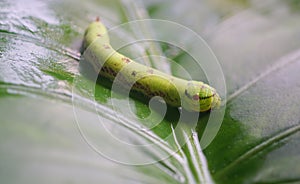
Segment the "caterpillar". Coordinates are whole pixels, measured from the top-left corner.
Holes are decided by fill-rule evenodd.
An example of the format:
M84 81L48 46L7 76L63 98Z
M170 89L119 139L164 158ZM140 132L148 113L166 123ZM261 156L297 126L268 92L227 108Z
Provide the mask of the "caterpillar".
M189 111L203 112L220 107L221 102L221 98L214 88L200 81L186 80L166 74L158 70L136 62L114 50L110 44L110 42L106 27L102 23L98 17L96 20L91 23L85 31L82 48L86 55L88 55L88 61L93 67L96 72L112 81L114 81L117 75L122 79L121 82L124 85L132 83L132 90L144 94L146 97L151 98L155 96L159 96L163 98L168 105L176 107L182 107Z

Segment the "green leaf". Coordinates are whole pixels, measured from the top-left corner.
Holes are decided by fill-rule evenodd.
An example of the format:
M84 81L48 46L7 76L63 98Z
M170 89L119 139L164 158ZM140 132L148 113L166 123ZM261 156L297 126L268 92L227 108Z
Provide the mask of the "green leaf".
M84 1L42 1L5 0L0 2L0 175L1 183L204 183L275 183L300 182L300 133L300 84L299 79L300 57L300 47L299 38L300 32L298 0L257 2L245 0L207 1L197 1L191 0L179 2L167 1L98 1L94 0ZM80 49L85 27L99 15L106 26L112 27L131 20L152 18L172 20L188 27L203 37L216 55L219 61L225 77L227 90L227 101L225 115L220 129L211 144L202 151L200 142L206 128L211 131L215 128L207 123L210 113L201 114L196 131L187 125L176 124L180 115L179 109L169 108L166 117L157 125L160 116L149 108L147 102L137 95L129 99L134 117L114 110L111 104L113 100L117 101L119 107L126 107L127 99L120 93L111 95L110 84L105 80L99 79L97 86L91 80L91 69L80 61ZM205 72L195 67L190 61L191 56L177 48L161 43L140 46L143 54L167 55L190 72L191 76L206 81ZM158 62L150 58L148 64L177 76L184 76L176 65L165 62ZM141 25L137 31L145 36L158 30L154 27ZM129 144L147 144L155 146L136 148ZM150 115L150 120L142 120Z

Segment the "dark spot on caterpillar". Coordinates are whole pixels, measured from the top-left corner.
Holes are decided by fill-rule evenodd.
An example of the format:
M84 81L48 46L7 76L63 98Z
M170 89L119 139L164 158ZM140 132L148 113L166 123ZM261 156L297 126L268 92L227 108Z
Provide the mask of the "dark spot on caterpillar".
M117 71L116 73L112 68L105 66L103 67L102 67L101 71L110 75L113 77L115 77L117 75Z
M106 72L107 72L107 67L103 67L102 66L101 71Z
M150 92L149 90L149 95L153 97L154 96L158 96L158 93L156 92Z
M165 92L160 91L156 91L152 92L149 91L149 95L152 96L159 96L164 98L167 96L163 93Z
M97 35L98 37L102 37L102 34L98 33Z
M167 96L161 91L159 91L159 95L162 97L163 97Z
M110 49L110 46L106 44L103 44L104 49Z
M128 63L130 62L130 59L125 57L123 57L122 60L123 62Z
M143 91L146 96L151 97L153 96L153 93L151 93L149 86L145 85L147 86L142 85L140 82L136 82L133 86L135 90L139 91Z
M185 90L185 94L188 98L192 98L191 95L186 91L188 90Z
M142 85L140 84L138 85L139 89L145 90L145 87Z
M132 76L136 76L137 72L135 71L134 70L131 74Z
M138 89L142 89L143 85L141 83L137 82L133 85L133 86Z
M100 17L98 15L96 18L96 22L100 22Z
M147 70L148 73L153 74L155 72L151 69Z

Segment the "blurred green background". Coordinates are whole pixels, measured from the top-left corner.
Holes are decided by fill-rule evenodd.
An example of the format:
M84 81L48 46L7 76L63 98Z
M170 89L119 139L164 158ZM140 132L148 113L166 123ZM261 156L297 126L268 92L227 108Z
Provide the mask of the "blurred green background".
M85 1L75 0L0 0L0 161L0 183L192 183L300 183L300 73L300 0L201 0L172 1L144 0L89 0ZM202 152L187 145L197 145L198 140L190 139L182 151L160 162L141 166L128 166L106 158L91 148L83 138L78 129L74 112L86 122L84 129L96 139L105 141L107 137L94 130L96 125L92 123L100 116L103 122L119 124L122 120L112 118L113 110L108 104L111 98L109 89L103 84L96 85L95 102L103 112L96 113L93 109L95 104L91 103L85 95L80 96L79 106L74 110L72 104L72 92L74 85L74 78L78 76L85 78L79 65L80 55L79 51L85 28L98 15L109 28L133 20L153 18L173 21L188 27L203 37L218 58L226 80L227 100L225 115L221 128L212 143ZM188 55L175 48L157 44L154 48L143 48L147 54L158 52L171 57L179 64L187 68L194 68L184 61L190 59ZM166 119L152 130L157 140L172 133L172 118L176 119L179 114L176 110L171 109ZM114 157L135 159L135 154L115 147L108 142L101 147L114 152ZM150 111L146 104L139 100L132 99L137 117L147 117ZM200 137L205 127L209 112L200 116L197 131ZM177 145L168 142L156 148L174 150ZM170 68L173 75L181 76L180 71L170 63L163 63ZM120 139L130 139L132 135L125 131L120 133ZM138 156L146 159L152 156L147 149ZM150 132L139 135L142 140L149 137ZM136 120L129 122L136 125L144 123ZM152 66L160 68L161 64L153 62ZM191 75L197 76L197 71L192 71Z

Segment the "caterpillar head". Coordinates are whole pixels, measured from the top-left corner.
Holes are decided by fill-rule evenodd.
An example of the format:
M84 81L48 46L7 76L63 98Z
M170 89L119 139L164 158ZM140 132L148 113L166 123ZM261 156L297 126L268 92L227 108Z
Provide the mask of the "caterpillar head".
M187 85L184 92L183 99L183 106L188 110L202 112L207 111L211 109L220 107L221 101L221 97L217 94L216 90L208 85L201 82L194 81L190 81Z

